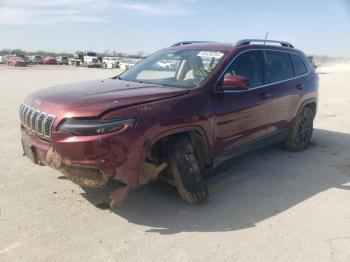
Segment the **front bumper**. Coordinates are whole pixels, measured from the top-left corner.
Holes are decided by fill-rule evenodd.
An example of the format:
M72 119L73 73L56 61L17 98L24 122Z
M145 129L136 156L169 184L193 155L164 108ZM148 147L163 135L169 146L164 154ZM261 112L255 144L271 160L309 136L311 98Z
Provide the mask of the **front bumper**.
M117 180L131 188L137 188L139 185L139 177L142 172L145 153L145 138L132 128L125 128L112 133L93 136L74 136L68 133L57 132L53 131L51 137L51 141L47 141L38 137L25 127L21 126L21 137L25 150L25 154L35 163L41 165L46 165L59 170L72 181L82 186L93 187L101 187L105 185L107 181L112 179ZM29 157L28 149L34 155Z

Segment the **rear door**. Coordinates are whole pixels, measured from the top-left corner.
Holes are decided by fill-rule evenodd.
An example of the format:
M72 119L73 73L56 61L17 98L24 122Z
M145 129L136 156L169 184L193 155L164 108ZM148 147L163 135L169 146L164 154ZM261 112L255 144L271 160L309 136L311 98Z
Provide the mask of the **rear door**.
M309 72L306 68L302 69L302 65L300 65L294 69L293 64L293 60L297 61L300 56L281 51L272 50L270 51L265 51L268 68L268 80L271 85L271 93L273 96L269 125L267 129L267 134L289 129L294 118L299 105L302 94L303 85L301 77Z
M236 56L219 81L219 86L215 94L215 126L216 146L215 150L217 154L227 150L235 148L243 144L262 138L266 133L266 127L268 123L268 119L270 110L270 98L269 87L265 86L265 63L263 51L259 50L244 51ZM224 76L228 74L247 77L250 83L250 88L247 90L226 90L221 88Z

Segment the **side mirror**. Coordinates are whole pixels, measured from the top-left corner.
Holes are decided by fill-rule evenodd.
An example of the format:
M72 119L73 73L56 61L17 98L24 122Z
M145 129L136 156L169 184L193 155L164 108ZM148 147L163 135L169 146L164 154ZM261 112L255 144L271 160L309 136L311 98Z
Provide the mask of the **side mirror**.
M227 75L229 76L225 76L223 82L223 87L224 89L233 90L237 89L240 90L247 90L249 87L250 86L248 78L247 78L243 76L237 76Z

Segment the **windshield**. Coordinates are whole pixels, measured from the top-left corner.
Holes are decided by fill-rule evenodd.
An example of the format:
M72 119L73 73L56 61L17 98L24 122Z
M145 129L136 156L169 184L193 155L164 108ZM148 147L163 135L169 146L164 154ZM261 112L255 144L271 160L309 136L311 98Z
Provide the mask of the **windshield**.
M87 52L86 55L87 56L96 56L96 53L91 52Z
M181 50L167 50L158 52L142 61L131 68L120 76L119 79L128 81L155 84L185 87L194 87L200 85L211 73L222 59L226 53L222 51L214 51L183 49Z

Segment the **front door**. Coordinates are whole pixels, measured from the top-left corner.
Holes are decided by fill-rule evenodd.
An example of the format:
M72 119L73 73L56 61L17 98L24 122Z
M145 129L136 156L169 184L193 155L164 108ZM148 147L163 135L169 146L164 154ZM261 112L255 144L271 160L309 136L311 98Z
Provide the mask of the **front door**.
M215 95L215 134L216 144L215 153L218 154L228 150L233 149L243 144L262 138L266 133L266 128L268 123L271 104L270 86L265 86L265 63L263 51L257 50L244 51L236 56L231 64L223 75L222 78L229 74L243 76L248 78L250 85L248 90L226 90L220 87L224 79L220 79Z

